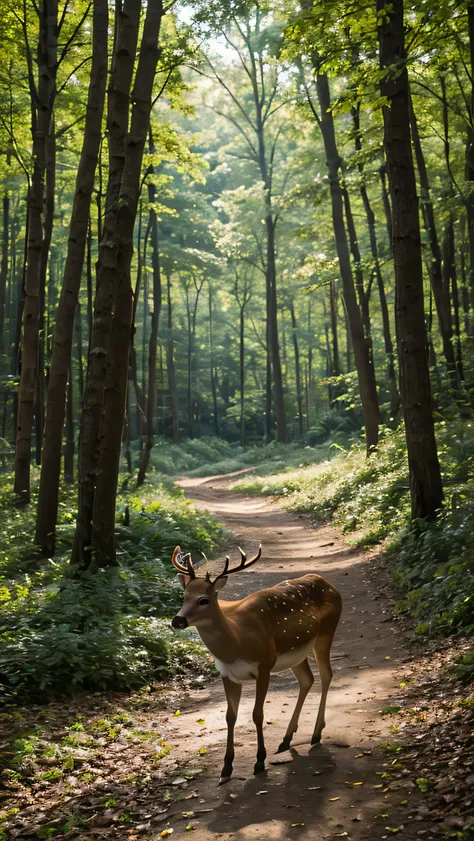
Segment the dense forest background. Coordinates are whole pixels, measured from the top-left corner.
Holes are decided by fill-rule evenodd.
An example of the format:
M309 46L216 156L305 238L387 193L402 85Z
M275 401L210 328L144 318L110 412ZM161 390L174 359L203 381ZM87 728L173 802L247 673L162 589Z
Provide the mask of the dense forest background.
M329 471L342 482L320 498L299 479L264 486L303 494L305 511L343 510L347 529L370 522L372 543L403 530L405 554L425 552L428 586L439 562L454 563L461 587L459 623L465 628L472 598L467 550L472 519L474 275L474 4L449 0L431 2L272 2L162 3L30 0L17 4L2 0L2 64L0 70L0 183L2 206L0 277L0 459L3 509L2 560L8 697L17 686L60 685L65 677L46 668L42 678L25 667L24 648L47 661L47 635L63 628L65 675L75 634L100 625L90 592L102 603L101 575L120 569L109 592L113 616L117 599L130 598L139 617L167 609L131 599L127 575L139 558L143 589L148 575L172 598L162 561L179 540L207 550L217 541L218 526L188 506L164 476L218 461L223 471L258 462L276 470L317 462L343 451ZM112 683L138 680L132 665L132 631L122 626L114 644L131 655L109 678ZM87 617L73 613L79 587L88 586ZM448 577L437 607L452 598L457 585ZM423 603L415 572L403 585ZM94 683L90 664L82 666L76 683Z

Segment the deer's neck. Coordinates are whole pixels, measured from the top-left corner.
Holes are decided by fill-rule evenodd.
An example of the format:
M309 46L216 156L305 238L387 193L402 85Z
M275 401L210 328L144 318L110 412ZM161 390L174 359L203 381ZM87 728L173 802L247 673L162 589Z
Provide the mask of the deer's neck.
M238 643L232 628L218 602L216 601L213 607L211 616L206 622L200 623L196 626L199 634L202 640L211 653L218 659L224 662L230 662L234 660Z

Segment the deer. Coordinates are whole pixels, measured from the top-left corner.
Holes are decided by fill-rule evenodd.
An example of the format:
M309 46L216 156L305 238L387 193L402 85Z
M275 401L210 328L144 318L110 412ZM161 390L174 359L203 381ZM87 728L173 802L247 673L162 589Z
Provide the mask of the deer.
M230 575L247 570L261 558L262 546L250 560L239 546L241 560L236 566L230 567L230 558L226 556L223 570L212 581L210 574L198 578L190 553L183 553L177 545L171 559L184 591L183 606L171 621L172 628L180 630L195 626L204 644L212 655L223 682L227 703L227 743L223 766L218 784L222 785L231 779L234 759L234 731L244 681L255 681L256 689L253 719L257 733L257 753L253 774L263 773L265 766L266 753L263 731L264 706L271 674L291 669L300 687L295 709L277 753L287 751L297 730L301 709L315 679L307 658L312 649L319 670L321 681L321 698L310 745L319 744L325 723L326 700L333 675L330 660L331 647L342 609L342 601L339 591L319 574L309 574L259 590L239 600L219 602L218 595L225 586Z

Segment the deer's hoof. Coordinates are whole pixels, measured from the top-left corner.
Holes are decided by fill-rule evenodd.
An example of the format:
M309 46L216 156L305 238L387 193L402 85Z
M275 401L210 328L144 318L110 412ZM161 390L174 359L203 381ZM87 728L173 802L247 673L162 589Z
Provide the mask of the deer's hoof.
M231 779L231 775L227 775L229 776L221 776L218 783L218 786L220 786L230 781Z
M254 770L254 775L260 774L260 773L264 772L265 768L265 762L263 761L258 761L255 763Z
M321 741L321 734L314 734L311 740L311 745L315 745L320 743Z
M290 747L291 741L291 739L284 739L279 746L276 753L280 753L288 751Z

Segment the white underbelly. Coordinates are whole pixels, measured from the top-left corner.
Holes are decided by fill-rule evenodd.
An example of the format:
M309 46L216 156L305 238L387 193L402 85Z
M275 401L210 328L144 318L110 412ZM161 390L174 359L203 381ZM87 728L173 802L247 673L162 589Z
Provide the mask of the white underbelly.
M235 683L241 684L247 681L256 680L258 676L259 669L259 665L257 661L247 661L239 658L230 663L226 663L214 658L216 667L222 677L227 678ZM313 638L304 645L300 647L292 649L284 654L278 656L271 672L276 673L289 669L305 660L312 649L314 642Z
M240 684L244 682L257 679L259 665L257 661L248 661L238 658L231 663L226 663L215 658L216 667L222 677L227 678L233 682Z
M283 654L278 656L276 661L272 669L272 673L280 672L289 669L305 660L312 649L314 642L313 638L302 646L293 649Z

